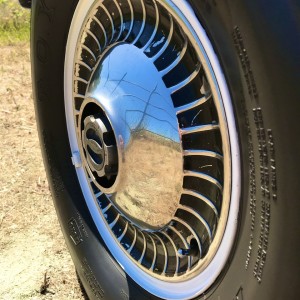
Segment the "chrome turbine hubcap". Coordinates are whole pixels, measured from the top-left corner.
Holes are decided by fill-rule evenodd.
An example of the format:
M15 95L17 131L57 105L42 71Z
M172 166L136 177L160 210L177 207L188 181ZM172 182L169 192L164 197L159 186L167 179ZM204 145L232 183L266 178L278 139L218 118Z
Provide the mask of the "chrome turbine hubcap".
M175 4L179 1L147 0L131 0L105 1L90 1L89 10L79 4L76 13L82 20L79 28L76 24L75 15L70 34L77 36L77 40L69 38L66 59L65 88L70 86L68 79L72 79L72 90L66 90L66 112L70 142L73 153L79 153L82 163L77 169L78 178L95 222L113 254L130 275L145 288L161 297L173 298L189 298L203 292L219 274L229 254L235 233L239 191L238 169L239 165L237 141L233 116L225 81L217 63L214 54L205 34L203 40L208 44L203 46L198 34L185 17L191 13L186 3L177 4L184 7L180 12ZM209 282L199 286L199 280L213 264L217 264L213 276L209 275ZM183 288L186 283L193 292L178 292L172 296L173 283ZM218 266L216 260L223 253L225 259L221 258ZM225 235L230 237L225 246ZM153 289L153 284L162 285Z

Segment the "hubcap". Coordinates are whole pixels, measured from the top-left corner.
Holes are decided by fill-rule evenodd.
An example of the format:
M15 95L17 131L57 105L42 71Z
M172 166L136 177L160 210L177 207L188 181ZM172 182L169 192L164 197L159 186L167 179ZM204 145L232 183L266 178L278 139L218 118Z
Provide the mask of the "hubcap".
M121 0L117 1L90 1L89 8L79 4L76 17L83 16L79 30L75 20L71 28L67 51L65 84L69 86L68 79L73 79L73 93L71 98L67 89L66 110L69 134L72 152L80 152L83 163L77 172L84 195L96 225L112 253L129 274L147 290L164 298L190 298L203 291L216 279L229 254L235 232L238 202L238 171L239 165L235 126L229 96L222 73L204 31L194 31L185 16L189 16L199 28L199 23L187 9L184 16L171 1L149 0ZM180 291L187 284L192 292ZM199 39L199 35L205 43L205 50ZM187 7L179 0L178 6ZM199 287L199 281L207 282ZM173 291L173 283L179 286Z

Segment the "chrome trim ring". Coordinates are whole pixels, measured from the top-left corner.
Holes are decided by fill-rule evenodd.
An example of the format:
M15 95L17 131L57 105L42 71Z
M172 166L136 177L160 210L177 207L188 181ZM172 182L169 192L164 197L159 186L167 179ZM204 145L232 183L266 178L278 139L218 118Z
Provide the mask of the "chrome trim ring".
M205 291L214 281L220 273L229 255L235 235L240 192L240 171L239 152L234 118L227 86L215 53L203 29L186 1L139 1L125 1L79 1L72 23L67 44L65 66L65 105L69 138L78 177L86 201L96 225L107 245L118 262L135 281L148 291L160 297L170 299L189 299ZM143 53L142 60L150 60L156 69L156 76L161 78L173 102L173 107L170 112L177 116L179 137L183 156L182 181L181 195L174 213L165 220L163 226L149 222L143 223L115 201L114 196L120 190L118 177L122 177L122 146L119 141L116 129L117 125L111 118L107 104L111 98L103 102L103 94L99 93L100 81L106 79L102 76L93 76L99 68L103 68L105 57L110 57L118 49L125 52L126 44ZM82 115L90 120L92 116L83 114L83 107L87 101L95 102L110 120L114 133L118 151L118 171L115 182L111 186L103 188L87 170L86 155L81 139L82 125ZM78 163L78 152L83 163ZM116 111L117 106L113 106L112 111ZM129 72L130 68L124 63Z

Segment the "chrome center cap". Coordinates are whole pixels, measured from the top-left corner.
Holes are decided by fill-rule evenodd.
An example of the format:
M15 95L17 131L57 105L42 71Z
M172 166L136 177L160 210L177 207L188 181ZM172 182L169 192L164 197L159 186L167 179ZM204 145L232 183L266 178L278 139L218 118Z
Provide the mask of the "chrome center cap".
M83 147L85 154L86 160L90 170L95 173L100 177L109 177L115 174L117 169L116 150L114 145L109 145L105 142L104 137L105 134L109 135L110 131L99 117L89 116L84 119L84 128L82 131L82 141Z
M119 44L112 49L101 59L91 80L87 96L97 102L107 116L112 126L116 139L118 150L118 159L119 163L117 179L113 187L109 190L110 198L118 208L134 222L145 228L156 228L166 225L174 216L179 204L183 180L183 162L180 137L175 109L172 102L170 90L166 87L159 72L156 68L153 61L145 55L143 51L132 45L124 44ZM86 146L102 154L100 142L91 144L89 140Z

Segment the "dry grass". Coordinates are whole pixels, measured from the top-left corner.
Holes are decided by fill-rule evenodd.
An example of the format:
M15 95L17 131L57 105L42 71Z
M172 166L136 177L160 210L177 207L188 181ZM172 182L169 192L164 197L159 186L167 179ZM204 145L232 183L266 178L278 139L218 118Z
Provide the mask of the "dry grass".
M57 220L47 182L41 157L36 129L31 87L29 49L29 44L15 46L0 46L0 169L0 295L0 299L84 299L78 284L73 264L65 245ZM49 285L45 291L45 295L41 294L41 288L43 284Z

